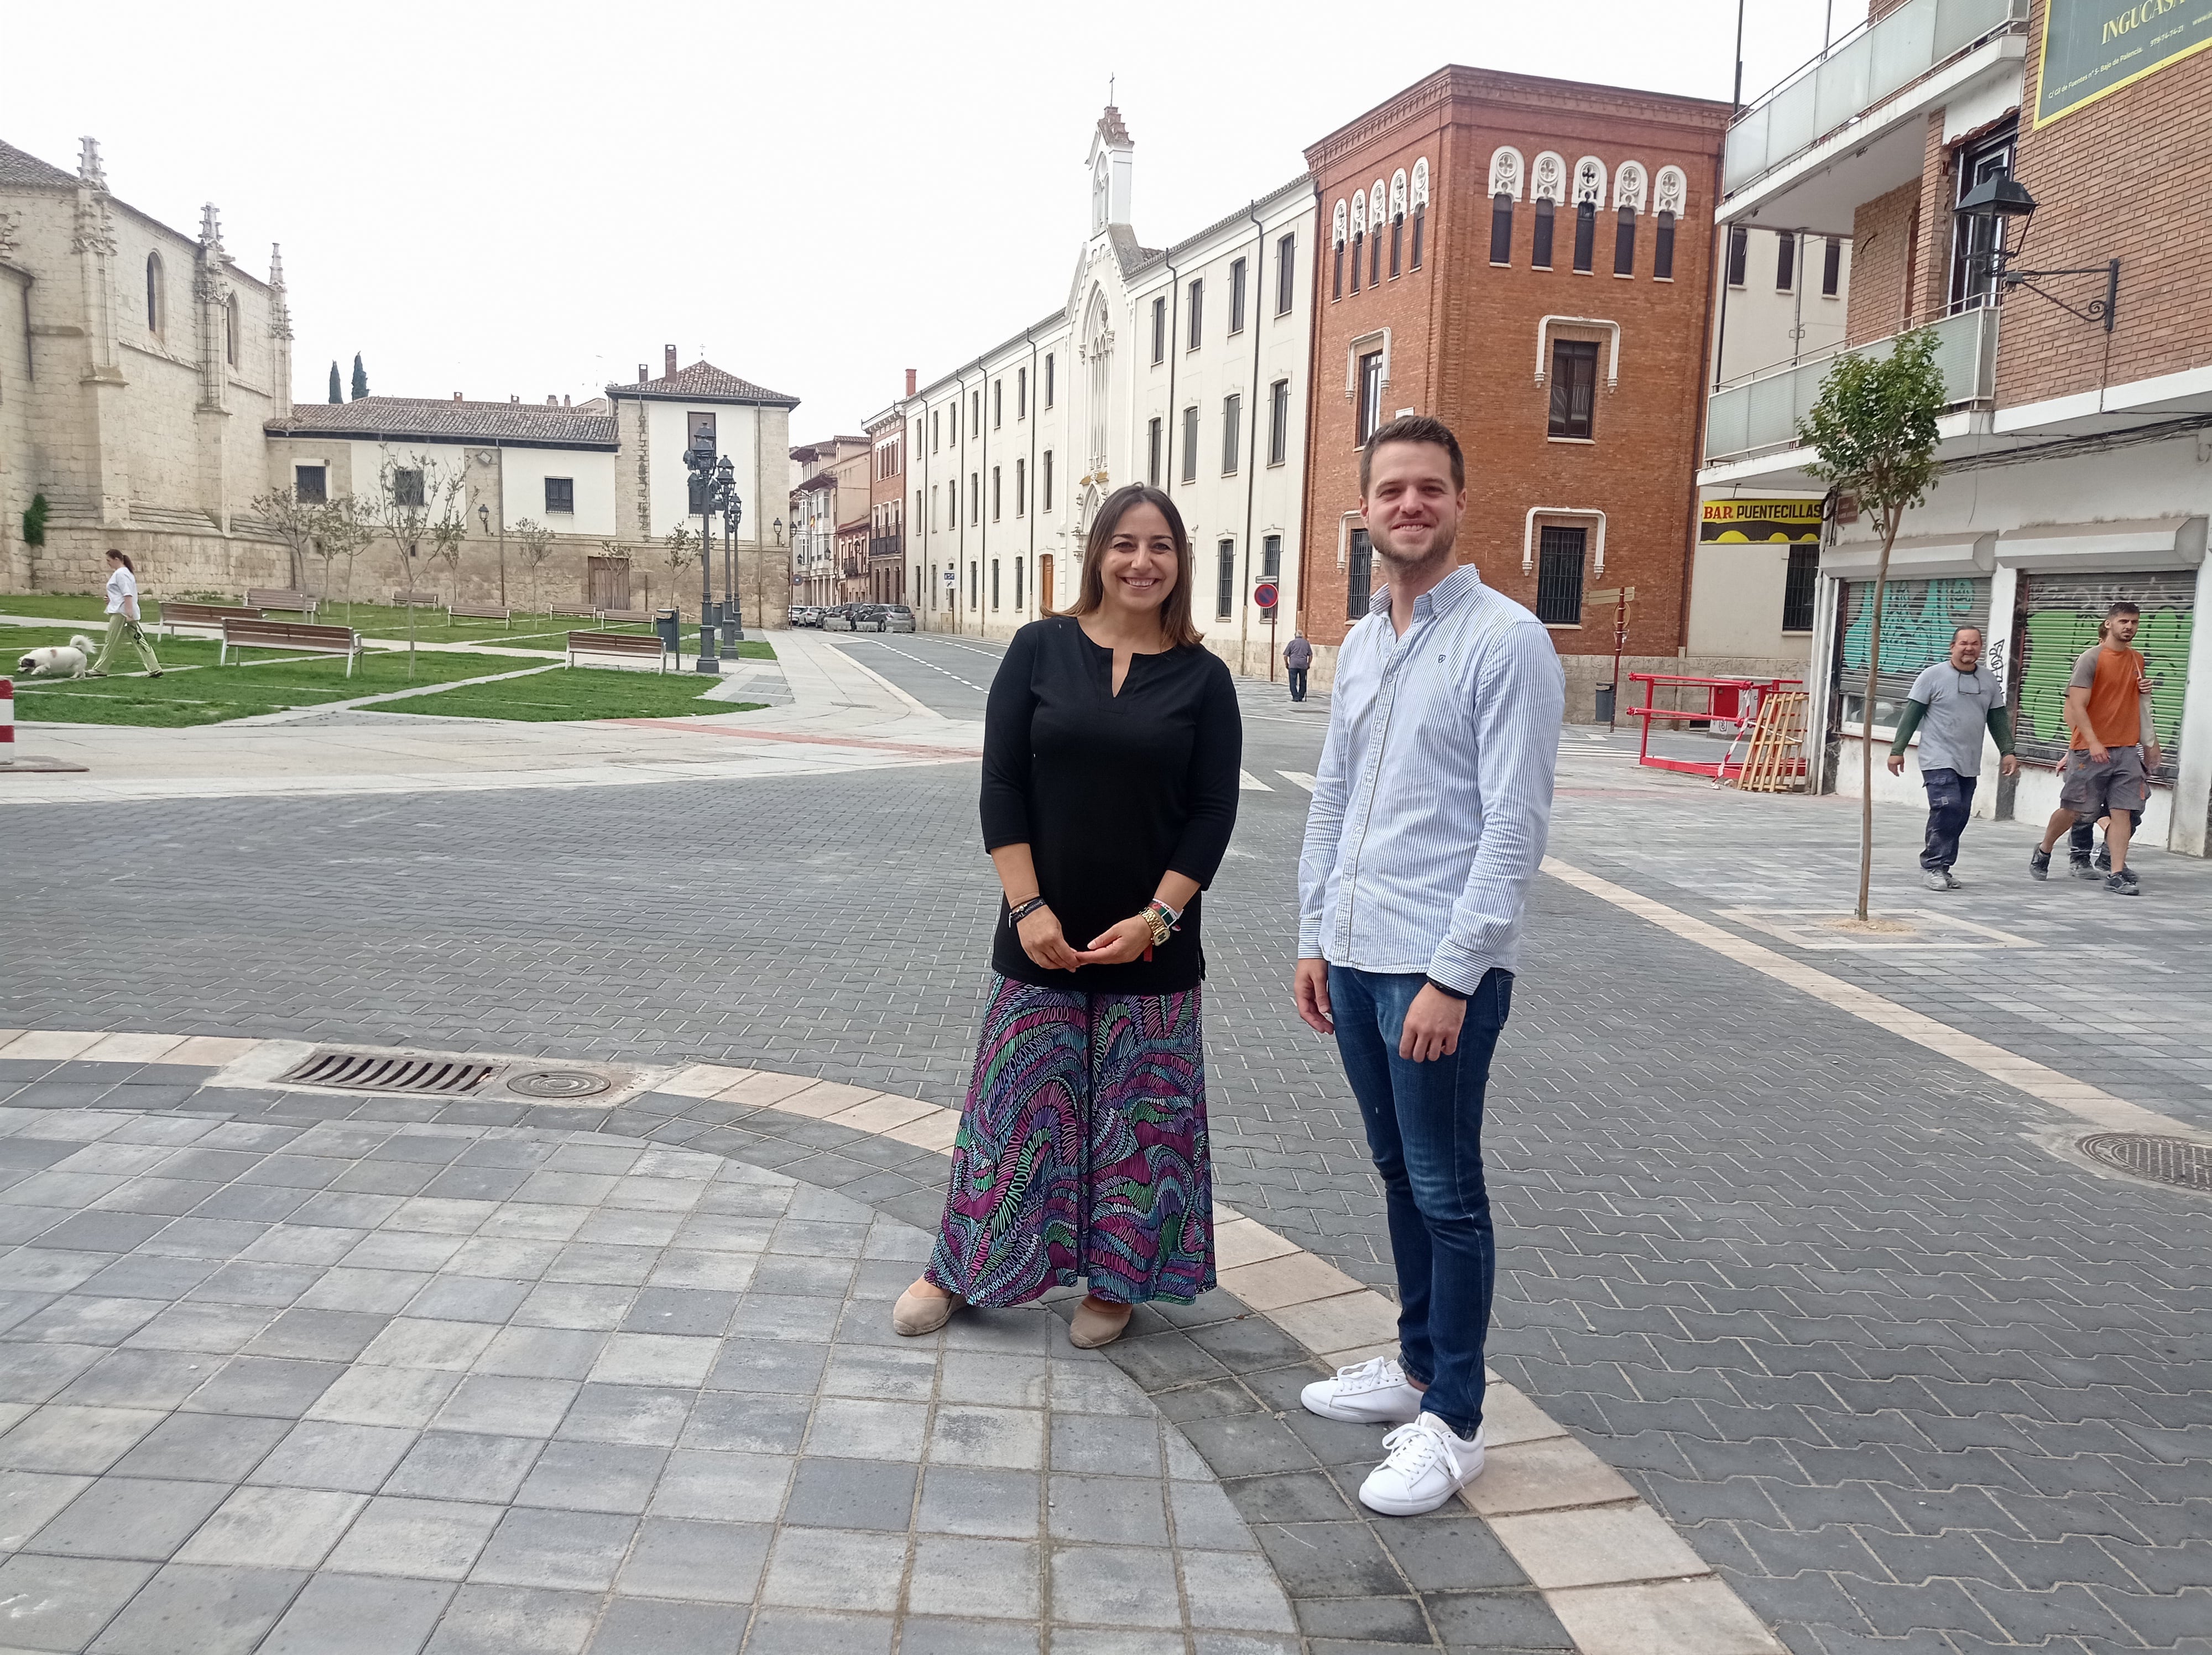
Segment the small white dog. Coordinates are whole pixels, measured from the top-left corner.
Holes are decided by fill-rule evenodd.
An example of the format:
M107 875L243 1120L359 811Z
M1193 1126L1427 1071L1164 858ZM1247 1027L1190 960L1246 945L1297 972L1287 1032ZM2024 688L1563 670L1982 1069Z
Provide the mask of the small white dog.
M99 648L93 640L82 635L72 635L69 645L46 647L30 650L21 656L17 671L25 677L64 676L73 678L83 678Z

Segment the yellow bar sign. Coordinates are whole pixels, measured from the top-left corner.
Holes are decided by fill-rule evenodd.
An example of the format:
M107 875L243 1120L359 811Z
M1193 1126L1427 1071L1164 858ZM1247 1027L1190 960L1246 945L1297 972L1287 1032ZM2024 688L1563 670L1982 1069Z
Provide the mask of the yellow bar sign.
M1700 544L1817 544L1821 530L1821 501L1815 499L1752 499L1709 500L1701 503Z

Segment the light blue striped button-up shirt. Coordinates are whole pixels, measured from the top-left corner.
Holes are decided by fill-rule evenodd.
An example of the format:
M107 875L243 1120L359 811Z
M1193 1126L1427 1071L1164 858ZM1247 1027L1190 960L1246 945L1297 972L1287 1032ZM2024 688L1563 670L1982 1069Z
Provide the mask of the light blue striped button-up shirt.
M1314 788L1300 867L1299 956L1379 973L1419 974L1471 994L1491 967L1516 970L1525 902L1545 850L1564 704L1564 673L1546 628L1524 607L1484 585L1473 566L1462 565L1414 602L1413 620L1401 637L1394 631L1386 588L1339 648L1328 736Z

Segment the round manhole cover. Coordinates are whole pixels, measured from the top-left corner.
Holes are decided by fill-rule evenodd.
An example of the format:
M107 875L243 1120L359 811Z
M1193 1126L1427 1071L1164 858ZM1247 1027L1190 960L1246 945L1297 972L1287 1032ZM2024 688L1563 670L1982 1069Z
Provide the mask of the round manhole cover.
M507 1091L526 1096L554 1099L572 1099L598 1095L611 1089L611 1082L604 1076L578 1070L550 1069L521 1073L507 1078L502 1084Z
M2081 1151L2096 1161L2141 1177L2198 1191L2212 1192L2212 1147L2181 1139L2137 1134L2103 1133L2085 1137L2077 1143Z

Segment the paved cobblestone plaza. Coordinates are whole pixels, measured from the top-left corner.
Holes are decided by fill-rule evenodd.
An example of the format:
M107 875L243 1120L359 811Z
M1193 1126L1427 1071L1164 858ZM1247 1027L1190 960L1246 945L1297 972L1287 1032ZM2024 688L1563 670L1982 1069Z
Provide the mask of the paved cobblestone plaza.
M894 1341L887 1302L915 1270L946 1165L935 1149L766 1103L731 1109L653 1089L608 1109L468 1110L219 1082L226 1050L181 1037L334 1043L794 1075L953 1108L964 1090L995 903L975 829L975 765L954 753L833 772L347 791L178 785L168 796L5 804L0 1026L88 1037L0 1050L1 1647L43 1650L1199 1652L1678 1648L1573 1619L1595 1578L1545 1551L1530 1506L1375 1520L1348 1501L1378 1434L1303 1415L1294 1396L1324 1354L1270 1304L1217 1293L1094 1356L1068 1346L1058 1305L957 1318L937 1340ZM1826 931L1855 879L1855 803L1742 795L1638 769L1623 739L1568 729L1552 843L1487 1119L1501 1264L1492 1364L1548 1421L1527 1433L1617 1472L1623 1550L1655 1549L1638 1579L1722 1581L1798 1655L2212 1648L2212 1211L2203 1197L2097 1168L2073 1144L2133 1104L2182 1133L2212 1131L2212 868L2142 852L2142 902L2024 874L2030 826L1975 821L1950 897L1919 888L1914 814L1879 811L1875 905L1917 928L1900 946ZM1380 1203L1341 1069L1288 1004L1296 855L1327 709L1246 684L1246 784L1236 840L1208 906L1207 1062L1218 1200L1353 1284L1391 1290ZM840 647L969 742L994 649L901 636ZM160 1057L89 1050L107 1031L162 1035Z

